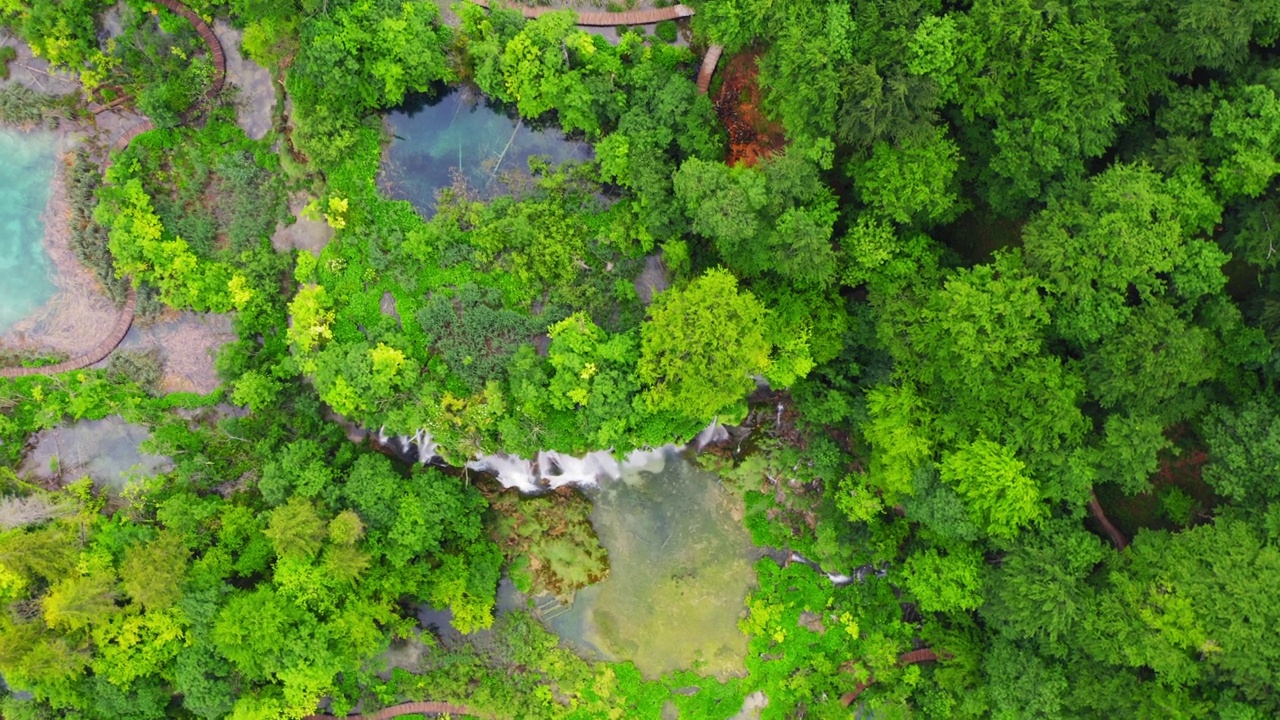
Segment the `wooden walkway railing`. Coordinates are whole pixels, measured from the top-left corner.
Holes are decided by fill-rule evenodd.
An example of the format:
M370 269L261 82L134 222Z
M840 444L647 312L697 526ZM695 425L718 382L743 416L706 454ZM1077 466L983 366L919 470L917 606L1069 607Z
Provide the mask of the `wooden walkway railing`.
M903 666L925 662L935 662L939 660L939 656L933 649L924 648L905 653L899 656L898 664ZM874 676L869 676L866 681L858 683L852 691L841 696L840 701L846 707L852 703L865 689L875 682Z
M215 74L210 95L217 95L222 91L226 73L226 63L225 54L221 43L212 29L201 17L178 0L154 0L159 4L188 20L195 28L207 46L215 67Z
M55 365L38 367L0 368L0 378L11 378L35 375L47 375L81 369L103 360L115 349L128 333L134 319L136 303L136 292L132 286L128 290L127 299L111 332L96 346L88 352ZM214 97L222 91L226 75L226 65L225 54L221 43L212 29L200 16L177 0L155 0L160 4L191 22L206 45L214 64L215 73L209 95ZM135 137L154 128L148 119L132 127L112 144L115 151L124 150Z
M664 21L690 17L696 13L694 9L681 4L670 7L618 12L593 11L577 12L578 19L577 24L584 26L612 26L625 25L629 26L654 24ZM565 8L512 6L513 10L518 8L526 19L535 19L545 14ZM474 3L486 9L490 8L490 0L470 0Z
M691 17L697 13L694 9L681 4L670 7L618 12L605 12L597 11L577 12L577 24L581 26L603 27L624 25L629 26L654 24L665 21ZM697 80L697 86L704 95L708 92L712 76L724 48L719 45L712 45L708 49L701 65ZM525 19L536 19L547 13L556 11L564 8L513 6L519 8ZM490 0L470 0L475 4L486 9L490 9Z
M713 45L708 48L701 65L696 83L700 92L704 94L708 92L713 74L723 51L723 46L717 45Z
M476 716L478 715L465 707L442 702L425 701L427 702L411 702L389 707L376 712L360 715L335 716L320 714L308 716L307 720L388 720L395 717L412 714L439 715L443 714Z
M136 291L130 286L125 304L112 330L95 348L84 354L55 365L38 367L0 368L0 378L13 378L34 375L55 374L84 368L103 360L118 346L128 332L133 322L136 303Z

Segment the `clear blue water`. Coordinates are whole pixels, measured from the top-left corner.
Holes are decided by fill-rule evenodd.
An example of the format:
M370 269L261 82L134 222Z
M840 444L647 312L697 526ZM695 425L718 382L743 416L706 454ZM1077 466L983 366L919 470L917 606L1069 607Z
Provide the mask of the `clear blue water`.
M529 157L537 155L548 156L553 165L570 160L589 160L593 151L588 143L567 139L556 126L535 129L511 116L503 108L487 104L485 97L473 89L462 87L429 99L420 96L388 115L387 122L393 136L383 174L383 185L392 197L408 200L426 214L434 213L437 190L452 185L454 172L460 172L471 188L483 196L506 192L500 178L508 171L527 171Z
M45 132L26 133L0 127L0 333L51 299L55 291L53 266L43 247L44 227L41 217L48 201L57 152L55 135Z

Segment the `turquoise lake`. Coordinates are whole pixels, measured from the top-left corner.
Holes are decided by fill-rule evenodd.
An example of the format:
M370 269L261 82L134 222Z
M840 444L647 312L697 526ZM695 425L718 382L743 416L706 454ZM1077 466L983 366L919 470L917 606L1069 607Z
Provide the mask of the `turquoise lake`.
M43 247L44 227L42 217L48 200L57 154L57 140L53 134L44 132L29 133L0 128L0 206L0 297L0 332L5 331L17 321L36 310L53 296L55 290L53 266Z
M460 174L472 190L484 197L507 192L501 176L510 171L527 171L529 157L546 156L553 165L572 160L585 161L594 157L589 143L567 139L557 126L534 128L512 116L474 89L462 86L433 97L419 96L387 115L386 121L393 138L387 152L381 184L392 197L409 201L427 215L435 212L437 191L452 184L455 173Z

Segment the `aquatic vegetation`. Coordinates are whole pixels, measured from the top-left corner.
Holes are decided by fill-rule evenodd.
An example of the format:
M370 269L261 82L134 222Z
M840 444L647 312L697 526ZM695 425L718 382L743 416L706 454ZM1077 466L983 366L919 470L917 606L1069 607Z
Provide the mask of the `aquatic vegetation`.
M590 521L591 503L570 487L545 495L524 498L512 490L489 497L494 519L491 527L494 539L502 549L509 565L509 572L519 591L534 595L549 593L567 601L579 590L607 577L609 570L608 556L598 539Z

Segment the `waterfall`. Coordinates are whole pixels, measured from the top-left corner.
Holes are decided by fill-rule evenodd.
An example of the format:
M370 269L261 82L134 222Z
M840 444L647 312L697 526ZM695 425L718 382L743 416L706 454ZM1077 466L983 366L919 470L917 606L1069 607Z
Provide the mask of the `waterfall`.
M418 460L420 464L425 465L431 460L437 456L438 443L435 442L430 432L425 429L420 429L409 441L412 446L416 447L417 451ZM410 447L406 445L406 451Z
M466 467L475 470L493 474L504 487L516 489L523 493L537 493L547 489L538 483L538 476L531 461L517 457L503 454L496 454L482 457L467 463Z
M694 445L695 449L700 450L708 445L722 442L729 439L730 436L728 430L718 422L718 415L711 423L711 424L697 435L694 441Z
M871 565L865 565L855 569L853 575L847 575L835 572L829 572L821 568L819 564L806 558L795 551L791 551L788 559L792 562L798 562L809 566L821 574L826 576L834 585L839 586L847 585L856 582L862 583L868 576L873 575L882 578L887 576L888 564L884 562L881 566Z
M503 487L516 489L525 493L536 493L568 486L584 487L597 485L601 479L618 480L628 473L639 471L660 472L664 466L667 453L681 451L681 447L670 445L659 448L633 451L620 461L610 451L595 451L579 457L553 451L539 451L532 460L504 454L485 455L467 463L468 468L493 474Z

